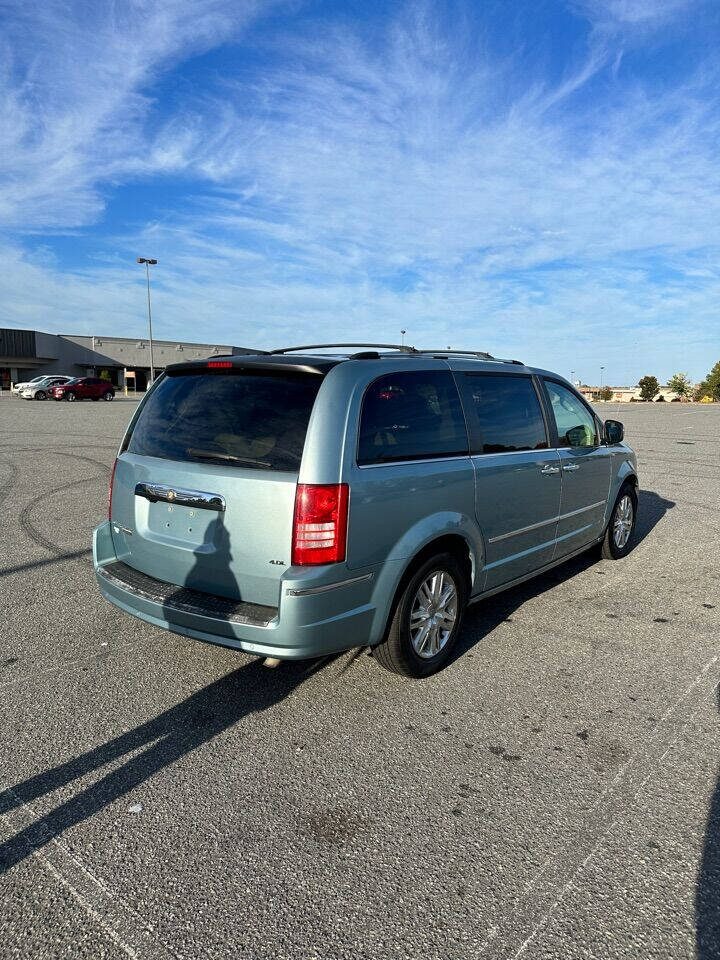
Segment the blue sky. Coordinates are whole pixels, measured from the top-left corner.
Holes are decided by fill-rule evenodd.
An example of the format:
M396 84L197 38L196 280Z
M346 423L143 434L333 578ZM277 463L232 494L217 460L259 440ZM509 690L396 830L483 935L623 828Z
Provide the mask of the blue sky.
M647 372L664 379L679 369L699 379L720 356L720 5L714 0L481 0L464 3L326 2L230 0L90 2L0 2L0 249L0 324L60 332L139 335L145 331L145 303L138 254L160 260L152 275L155 335L263 347L323 340L397 340L402 327L415 345L484 349L597 382L631 383Z

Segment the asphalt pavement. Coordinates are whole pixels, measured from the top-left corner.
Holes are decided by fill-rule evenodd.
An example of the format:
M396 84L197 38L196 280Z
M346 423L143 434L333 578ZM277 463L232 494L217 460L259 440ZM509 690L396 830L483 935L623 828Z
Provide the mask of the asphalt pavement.
M720 958L720 730L717 688L720 671L720 405L600 405L601 415L621 418L639 457L641 489L638 543L620 563L585 556L470 609L465 622L460 654L444 672L426 682L407 681L384 672L366 652L271 668L249 657L159 630L127 617L101 599L93 581L90 550L92 528L105 517L109 467L135 403L33 403L3 395L0 400L0 951L3 958L386 958L702 958Z

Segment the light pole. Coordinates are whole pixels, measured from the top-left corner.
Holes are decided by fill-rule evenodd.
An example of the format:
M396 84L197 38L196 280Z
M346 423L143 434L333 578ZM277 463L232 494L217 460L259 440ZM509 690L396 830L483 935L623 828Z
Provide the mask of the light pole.
M403 329L399 332L401 332L401 346L404 346L404 337L406 333L406 330Z
M571 382L574 386L575 385L575 370L571 371Z
M603 384L604 366L601 366L600 369L601 373L600 384L601 389L603 388Z
M149 336L150 354L150 364L151 382L154 381L154 368L153 345L151 309L149 270L149 265L156 265L158 259L138 257L137 264L145 264L146 268L147 291L148 313Z

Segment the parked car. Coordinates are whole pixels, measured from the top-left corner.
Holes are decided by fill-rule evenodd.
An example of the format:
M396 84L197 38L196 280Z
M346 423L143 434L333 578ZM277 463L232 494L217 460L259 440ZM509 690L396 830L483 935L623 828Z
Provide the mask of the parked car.
M11 393L21 394L23 390L39 382L45 378L45 375L40 375L29 381L18 382L11 386Z
M92 377L83 378L74 378L65 383L52 387L50 393L56 401L64 400L71 401L86 399L110 401L114 399L114 387L109 381Z
M30 384L21 392L21 396L25 399L46 400L51 387L69 382L73 378L63 375L50 375Z
M595 546L608 559L622 559L631 547L637 509L638 465L618 420L601 421L572 385L557 374L481 354L403 349L326 355L312 348L177 364L166 369L134 414L115 461L110 488L108 519L94 533L94 567L101 594L125 612L171 631L268 657L307 658L367 645L386 669L418 678L436 672L451 658L466 606L519 583Z

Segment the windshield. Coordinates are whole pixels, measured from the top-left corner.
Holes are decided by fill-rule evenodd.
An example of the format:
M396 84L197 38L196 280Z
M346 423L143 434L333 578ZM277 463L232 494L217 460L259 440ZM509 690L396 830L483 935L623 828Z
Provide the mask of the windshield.
M321 380L318 376L283 372L279 374L240 370L220 373L185 373L167 376L149 396L127 443L126 450L132 454L184 461L215 462L234 466L279 471L297 471L300 465L309 418Z

